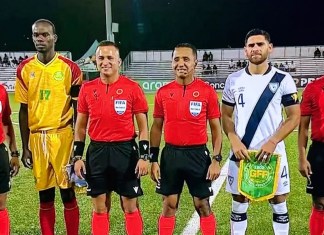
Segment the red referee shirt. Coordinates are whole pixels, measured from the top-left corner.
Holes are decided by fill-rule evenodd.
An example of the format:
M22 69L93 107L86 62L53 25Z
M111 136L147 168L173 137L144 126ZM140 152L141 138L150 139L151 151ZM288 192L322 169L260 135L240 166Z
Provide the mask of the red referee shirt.
M164 128L165 142L171 144L179 146L198 145L207 143L207 120L210 119L219 118L220 114L218 101L216 93L211 86L199 79L195 79L191 84L184 86L179 84L174 81L160 88L155 97L154 118L164 118Z
M88 114L90 119L89 122L89 128L88 133L91 139L95 141L103 141L107 142L124 141L130 140L136 137L134 123L134 115L140 113L148 113L148 107L146 99L142 90L138 84L124 76L120 76L116 82L112 84L103 84L100 78L98 78L92 81L84 83L81 88L78 100L78 112Z
M301 116L311 116L311 140L317 141L324 142L324 75L323 77L318 78L312 82L307 85L303 92L301 103Z
M8 125L10 116L11 114L11 109L9 103L8 95L4 86L0 84L0 124L0 143L2 143L4 142L6 138L6 134L3 127L4 125Z

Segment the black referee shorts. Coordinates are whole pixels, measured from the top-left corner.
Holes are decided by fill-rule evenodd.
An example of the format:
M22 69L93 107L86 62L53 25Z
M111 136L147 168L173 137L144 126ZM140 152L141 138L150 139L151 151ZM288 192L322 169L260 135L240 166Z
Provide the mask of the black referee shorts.
M114 191L120 195L130 198L134 198L143 195L143 192L140 185L140 181L135 174L135 169L139 156L137 143L133 140L131 141L107 143L109 142L99 142L91 141L87 150L86 159L86 180L88 184L87 193L90 196L95 196L113 191Z
M200 198L205 198L213 195L211 187L211 181L206 179L206 177L211 161L208 149L205 145L193 146L187 146L185 147L166 144L162 152L160 166L161 176L160 183L156 187L156 192L165 196L181 193L185 181L192 196Z
M7 149L4 143L3 143L1 144L0 145L0 194L8 192L10 189L10 172L9 157Z
M311 165L312 173L313 173L310 177L310 182L308 182L306 188L306 192L313 195L313 196L320 197L324 197L324 148L324 144L323 142L319 142L313 141L309 149L308 153L307 158Z

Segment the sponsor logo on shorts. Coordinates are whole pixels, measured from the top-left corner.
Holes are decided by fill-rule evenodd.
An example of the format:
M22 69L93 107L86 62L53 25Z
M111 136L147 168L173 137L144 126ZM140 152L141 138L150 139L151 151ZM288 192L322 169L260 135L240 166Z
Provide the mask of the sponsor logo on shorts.
M160 189L160 182L158 182L156 186L156 189Z
M138 194L138 188L140 187L136 186L134 187L133 188L136 194L137 192Z
M195 117L199 115L201 113L202 107L202 102L196 101L190 101L190 111L191 115Z
M284 187L288 186L288 181L284 181L283 184Z

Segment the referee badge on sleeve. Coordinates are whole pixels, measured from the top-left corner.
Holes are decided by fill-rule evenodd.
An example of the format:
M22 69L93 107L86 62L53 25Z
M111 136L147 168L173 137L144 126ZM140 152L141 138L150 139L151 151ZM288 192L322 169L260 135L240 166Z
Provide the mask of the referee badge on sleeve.
M114 100L114 108L117 114L121 115L125 113L127 105L127 101L125 100Z
M196 101L190 101L190 111L191 115L195 117L199 115L201 113L202 107L202 102Z

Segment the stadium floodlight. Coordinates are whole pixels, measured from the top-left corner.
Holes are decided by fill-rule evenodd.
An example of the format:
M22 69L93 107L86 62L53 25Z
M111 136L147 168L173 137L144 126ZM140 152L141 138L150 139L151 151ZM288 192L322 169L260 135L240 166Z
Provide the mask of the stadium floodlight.
M112 31L112 13L111 0L105 0L105 8L106 22L106 26L107 40L114 42L114 35Z

